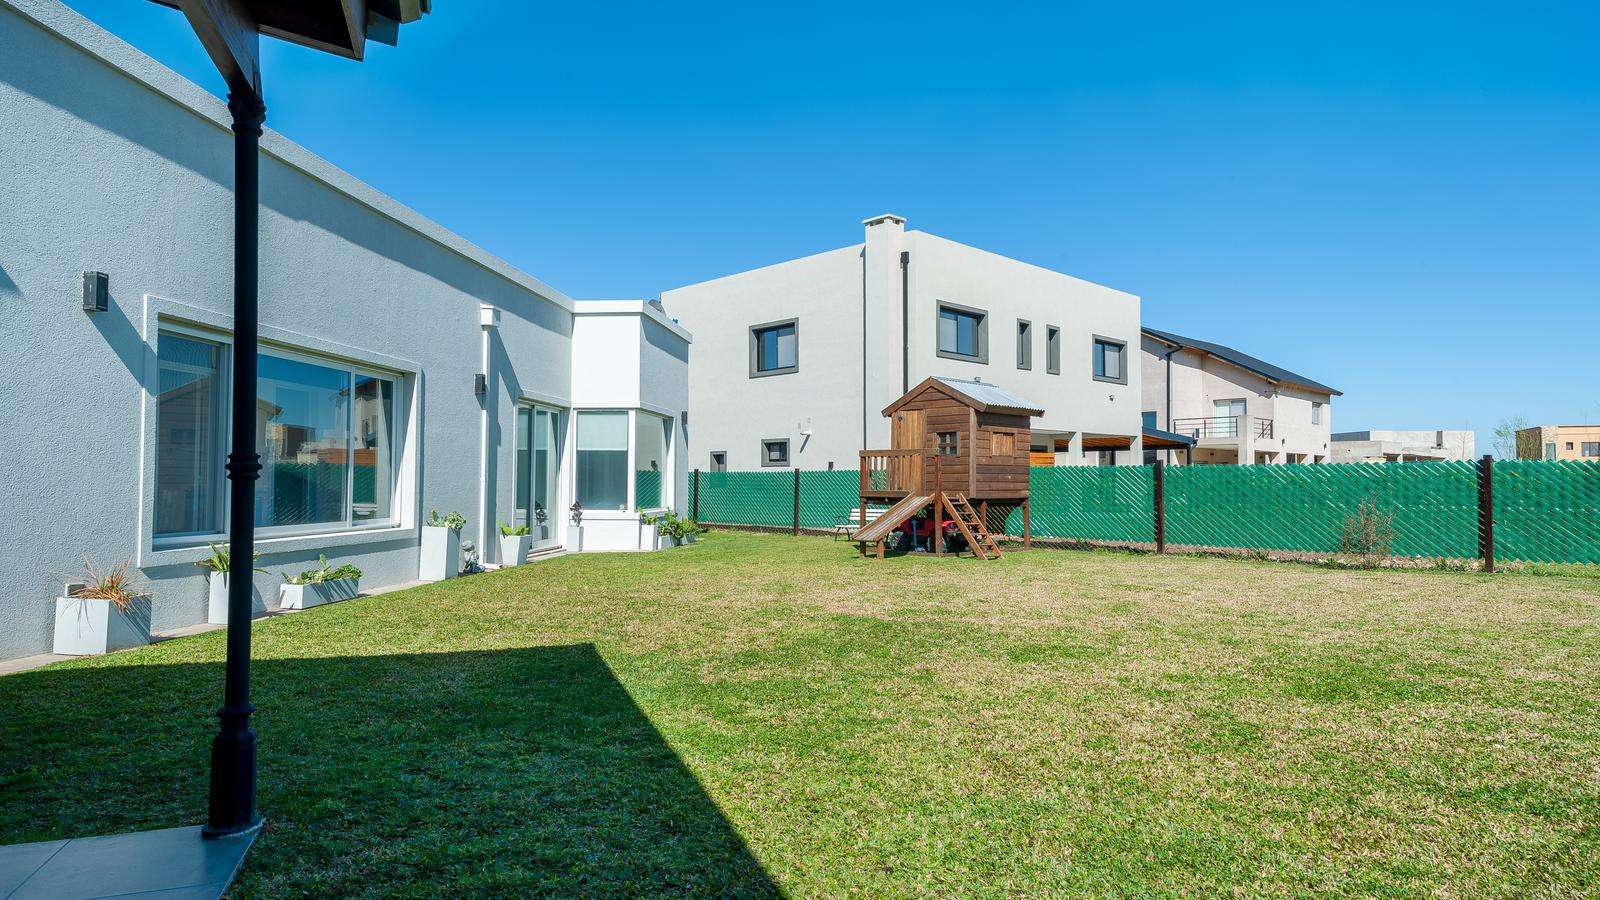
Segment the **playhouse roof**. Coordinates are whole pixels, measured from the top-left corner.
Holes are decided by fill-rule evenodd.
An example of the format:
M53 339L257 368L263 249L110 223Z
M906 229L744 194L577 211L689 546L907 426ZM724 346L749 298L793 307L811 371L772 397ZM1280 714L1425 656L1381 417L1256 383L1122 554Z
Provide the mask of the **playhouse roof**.
M933 376L914 387L882 412L886 416L891 415L904 404L930 388L936 389L979 411L1030 416L1043 416L1044 410L1035 404L995 385L975 380L965 380L939 376Z

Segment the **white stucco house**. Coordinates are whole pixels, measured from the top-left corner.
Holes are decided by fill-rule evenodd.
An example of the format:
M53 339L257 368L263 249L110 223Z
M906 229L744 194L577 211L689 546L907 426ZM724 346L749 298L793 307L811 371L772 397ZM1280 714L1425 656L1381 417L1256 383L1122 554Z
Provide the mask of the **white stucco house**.
M1472 430L1454 429L1369 429L1371 430L1334 433L1331 437L1331 462L1389 462L1470 461L1476 457L1476 436Z
M923 232L905 229L905 218L884 214L864 221L864 241L830 251L663 292L664 308L695 335L688 388L694 414L688 448L691 468L745 470L767 467L856 468L860 450L889 447L889 424L881 412L911 387L933 375L988 382L1035 402L1046 411L1032 426L1035 461L1051 464L1140 463L1141 454L1141 372L1134 354L1139 339L1139 297Z
M363 569L362 588L404 584L418 579L420 526L430 510L461 511L486 563L500 563L496 523L529 525L536 551L579 545L585 550L646 550L639 511L683 506L690 334L652 302L582 302L510 266L271 131L261 139L261 386L255 411L263 472L256 491L261 606L273 607L283 576L309 567L319 555ZM157 631L204 622L207 585L197 563L225 528L232 268L232 142L224 103L53 0L0 0L0 349L0 471L0 585L0 660L49 650L54 599L88 556L105 565L129 559L152 596L151 626ZM584 508L580 527L568 515L574 500Z
M1170 464L1285 464L1330 462L1332 398L1342 394L1338 390L1230 347L1151 328L1142 329L1143 413L1146 425L1195 440L1192 454L1167 449Z

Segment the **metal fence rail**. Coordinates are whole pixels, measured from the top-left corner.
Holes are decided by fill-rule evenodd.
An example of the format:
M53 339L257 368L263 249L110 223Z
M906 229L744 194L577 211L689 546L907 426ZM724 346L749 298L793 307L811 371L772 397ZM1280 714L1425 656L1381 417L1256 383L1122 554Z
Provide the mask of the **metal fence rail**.
M1473 558L1564 563L1600 563L1600 462L1504 461L1490 466L1459 461L1275 466L1190 466L1166 468L1162 493L1165 543L1190 546L1338 553L1345 526L1365 500L1393 518L1392 553L1399 556ZM1033 537L1109 543L1155 543L1156 499L1154 467L1038 467L1030 471L1031 524ZM807 471L787 469L749 472L695 472L692 499L697 517L705 523L800 529L826 529L859 504L859 472L852 470ZM990 528L1016 536L1022 531L1020 510L992 510ZM1492 554L1481 538L1492 533Z

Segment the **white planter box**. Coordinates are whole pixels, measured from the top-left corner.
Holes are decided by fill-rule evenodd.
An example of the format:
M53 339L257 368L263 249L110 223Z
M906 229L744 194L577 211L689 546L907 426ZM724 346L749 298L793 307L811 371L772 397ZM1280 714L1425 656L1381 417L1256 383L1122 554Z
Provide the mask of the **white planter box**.
M456 577L459 573L461 562L461 536L459 530L436 526L423 526L421 530L421 541L419 567L419 579L423 581L438 581Z
M65 655L92 655L144 645L150 642L151 603L148 597L137 598L127 610L118 609L110 600L68 597L56 598L53 653Z
M638 549L643 550L652 550L659 549L660 543L664 538L659 531L659 524L645 524L641 522Z
M584 543L583 525L568 525L565 549L569 552L582 552Z
M695 543L698 539L698 535L693 533L689 533L684 539L684 543Z
M665 534L659 534L655 544L655 549L667 549L675 547L679 545L679 539Z
M359 579L347 578L311 584L283 584L280 589L279 602L280 608L297 610L306 609L336 601L354 598L358 592Z
M207 571L208 587L207 622L213 624L227 624L229 603L228 596L228 572ZM263 599L254 591L252 584L252 617L265 612Z
M533 539L532 535L519 535L511 536L501 535L500 540L500 563L502 567L519 565L524 563L531 549Z

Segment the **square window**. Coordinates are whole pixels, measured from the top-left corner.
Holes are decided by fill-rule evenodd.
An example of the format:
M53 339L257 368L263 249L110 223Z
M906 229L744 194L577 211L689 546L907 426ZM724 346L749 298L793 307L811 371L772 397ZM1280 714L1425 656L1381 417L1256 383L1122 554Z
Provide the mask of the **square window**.
M783 467L789 465L789 441L785 439L769 439L762 441L762 466L767 467Z
M937 432L937 452L938 456L953 457L958 455L958 436L956 431Z
M1582 442L1581 447L1581 456L1588 458L1593 458L1600 457L1600 442Z
M1127 375L1125 365L1126 342L1097 336L1093 339L1093 375L1096 380L1122 384L1127 384Z
M797 319L783 321L754 326L750 329L750 377L793 373L798 367Z
M987 363L987 316L984 311L950 304L940 304L938 308L937 337L937 354L942 357Z
M726 451L712 451L710 454L710 461L709 470L715 472L725 472L727 469L727 456Z
M998 457L1013 456L1016 452L1016 434L1011 432L996 432L991 434L991 456Z

